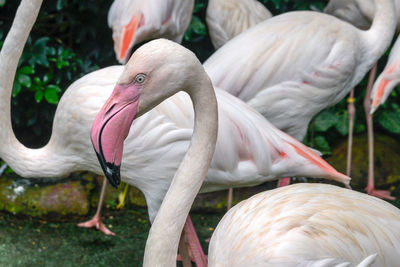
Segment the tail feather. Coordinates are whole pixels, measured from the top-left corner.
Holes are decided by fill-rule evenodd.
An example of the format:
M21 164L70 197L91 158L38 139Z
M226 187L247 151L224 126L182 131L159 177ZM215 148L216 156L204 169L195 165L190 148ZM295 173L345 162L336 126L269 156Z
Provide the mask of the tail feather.
M305 159L317 170L316 173L319 173L322 177L334 180L343 183L348 188L351 178L339 172L335 169L327 162L322 158L312 149L306 146L300 142L285 133L284 135L281 135L284 139L295 151L297 155Z

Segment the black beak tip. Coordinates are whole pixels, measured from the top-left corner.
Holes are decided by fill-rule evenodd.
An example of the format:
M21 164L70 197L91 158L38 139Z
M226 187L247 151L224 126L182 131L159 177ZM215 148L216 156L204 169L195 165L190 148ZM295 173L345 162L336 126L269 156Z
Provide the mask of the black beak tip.
M120 174L120 165L116 165L112 163L106 162L105 161L103 155L96 152L96 154L97 156L103 171L108 181L113 187L118 188L119 185L121 181Z
M115 165L112 163L108 163L107 161L106 166L106 168L105 173L106 177L109 182L113 187L118 188L119 185L121 181L120 174L120 166Z

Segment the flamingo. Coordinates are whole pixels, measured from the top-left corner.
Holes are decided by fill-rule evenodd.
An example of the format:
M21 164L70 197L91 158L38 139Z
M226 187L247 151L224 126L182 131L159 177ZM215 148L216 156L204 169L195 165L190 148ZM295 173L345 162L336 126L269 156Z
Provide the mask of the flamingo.
M141 132L153 130L148 124L153 125L154 113L167 113L176 108L184 109L180 104L192 105L185 101L173 106L174 100L184 96L192 100L194 110L185 108L186 112L192 113L186 118L194 121L193 135L189 145L185 146L183 160L177 168L151 227L146 245L143 266L175 266L176 257L181 233L188 213L198 191L207 191L218 184L211 184L207 176L214 171L220 136L228 137L231 131L226 132L224 113L226 108L244 109L236 115L253 114L260 118L259 122L266 121L257 113L234 97L217 89L213 90L211 82L201 64L192 52L171 41L160 39L145 44L135 51L123 71L113 92L95 119L91 133L92 142L107 179L114 185L118 185L120 178L120 167L134 159L124 160L123 151L130 148L124 144L124 138L130 134L135 138L140 138ZM285 196L276 202L270 201L272 207L267 207L266 214L277 214L278 231L283 231L282 235L296 235L295 231L287 233L286 229L290 227L302 227L300 221L309 218L308 213L319 213L322 206L330 216L323 226L330 235L317 235L325 229L304 226L307 234L312 235L307 244L313 244L312 248L303 248L314 252L313 256L325 256L317 250L318 246L330 246L334 248L336 244L326 240L351 244L335 247L345 255L348 261L359 260L365 257L367 262L384 259L397 260L400 246L400 233L396 230L400 224L400 212L381 200L350 191L327 185L296 185L282 188L273 193L283 192ZM272 154L284 154L286 168L293 164L289 150L285 152L276 150L276 143L287 138L301 146L301 143L280 132L264 148ZM217 266L233 266L241 265L242 257L233 251L229 254L214 250L222 227L212 237L210 251L211 267L216 253L221 252L223 257L240 256L231 262L226 261ZM136 160L143 161L147 168L158 169L158 165L144 158L138 153L127 153L136 155ZM339 223L339 230L346 231L346 241L331 235L332 229ZM376 235L381 241L369 236L371 227L381 225L381 221L387 230L384 235L375 227ZM289 218L290 224L280 221L279 212L297 213L298 217ZM374 243L381 245L381 249L387 249L384 255L375 256ZM262 227L256 217L248 217L247 225L255 224ZM254 235L247 230L243 235L248 238L263 238L258 233ZM238 208L233 208L228 214L237 214L234 210L246 211L247 206L243 209L244 204L239 204ZM234 105L225 105L224 95L229 99L239 101ZM358 245L364 246L358 251L346 251ZM239 233L228 233L230 238L241 237ZM274 171L275 160L271 160L272 166L268 167L269 171ZM265 252L261 249L251 251L255 255ZM250 266L260 266L261 262L254 260ZM140 139L137 144L139 150L144 149ZM349 211L342 209L349 204L351 205ZM296 195L295 200L289 203L292 195ZM307 202L309 211L303 209ZM255 244L247 244L250 250ZM336 194L341 202L336 202ZM225 222L229 223L229 219L225 219L221 224ZM360 206L364 209L352 209ZM302 197L297 202L298 194ZM318 208L312 207L313 202ZM294 149L289 144L288 149ZM268 216L257 214L264 218ZM230 247L233 243L229 244L223 243ZM332 256L337 256L333 250ZM231 154L225 153L226 158ZM377 223L376 218L382 220ZM279 258L286 258L286 254ZM246 141L251 143L252 138ZM288 253L297 252L292 250Z
M322 110L339 102L358 83L384 52L389 45L395 29L396 20L392 1L375 0L377 9L371 29L364 31L331 16L308 11L289 12L269 19L260 23L234 38L219 49L203 64L214 85L242 99L268 119L272 124L300 141L304 139L309 123L314 116ZM372 194L382 192L375 190L368 190Z
M378 77L373 86L370 102L371 100L372 104L370 113L374 113L379 106L379 105L384 103L392 91L400 81L400 38L397 39L391 50L388 60L387 64L382 72Z
M194 0L115 0L110 9L108 15L108 23L113 32L114 48L117 59L121 64L126 63L130 56L135 45L145 41L161 37L170 39L180 43L187 28L190 22L194 5Z
M215 49L219 48L234 37L255 25L265 20L269 19L273 15L261 3L256 0L209 0L206 13L206 21L211 41Z
M221 220L213 233L209 247L209 266L357 266L397 266L400 255L400 210L385 201L365 194L331 185L319 184L296 184L260 193L240 203L231 209Z
M366 30L370 28L374 17L375 9L375 5L373 0L330 0L324 10L325 13L330 14L340 19L348 22L360 29ZM400 0L393 0L395 7L396 14L400 14ZM400 18L397 22L397 29L400 25Z
M233 39L218 50L203 64L214 85L244 100L280 129L299 140L303 140L310 120L320 111L339 102L362 78L384 52L389 45L395 29L395 17L392 0L375 0L377 4L377 10L372 27L367 31L363 31L334 17L328 15L310 11L298 11L285 13L274 17L258 24Z
M0 52L0 100L0 123L1 127L0 138L4 142L0 149L0 157L18 174L26 178L43 177L59 177L66 176L74 171L85 170L100 174L102 170L95 154L91 151L90 132L91 126L97 114L106 101L123 70L124 66L113 66L90 73L76 81L67 89L60 100L55 114L52 132L49 142L43 148L33 149L26 148L15 138L10 121L10 102L13 80L19 59L28 36L39 11L42 0L22 0L13 23ZM210 191L222 189L232 186L252 186L284 175L297 176L323 177L348 183L348 177L337 172L316 154L300 143L276 129L257 113L239 100L223 92L218 92L223 114L220 123L224 135L219 138L216 152L204 191ZM181 94L159 106L153 113L142 117L152 116L152 123L141 123L137 120L137 127L146 126L144 131L130 134L126 141L127 148L125 152L126 162L121 169L122 180L135 185L144 193L147 201L150 221L153 221L176 168L179 157L183 157L183 150L187 147L192 130L190 102L187 96ZM99 213L90 222L108 234ZM160 169L148 168L147 162L153 162Z
M323 11L348 22L361 29L368 29L371 25L375 10L375 3L371 0L366 1L355 0L349 1L331 0ZM375 190L374 173L374 161L373 120L370 101L372 88L376 75L376 71L377 65L375 64L370 73L368 80L367 90L364 102L364 108L367 122L368 142L368 160L369 164L368 173L368 181L366 189L367 193L385 199L394 200L395 198L391 196L389 190ZM349 128L349 134L347 158L347 167L346 174L350 176L351 168L352 144L355 110L354 87L350 93L348 100ZM400 25L400 1L394 0L397 25L398 29Z

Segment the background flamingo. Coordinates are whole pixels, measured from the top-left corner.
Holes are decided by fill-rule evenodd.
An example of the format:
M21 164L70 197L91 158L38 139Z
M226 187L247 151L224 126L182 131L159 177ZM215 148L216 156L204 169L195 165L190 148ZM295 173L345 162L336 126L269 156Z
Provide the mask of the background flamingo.
M371 26L373 17L375 13L375 5L372 0L364 1L345 1L331 0L325 8L324 12L335 16L354 25L359 28L363 29L367 29ZM374 67L371 71L369 76L366 95L364 101L364 108L366 116L368 135L368 160L369 164L368 173L368 181L366 189L369 194L382 198L393 200L396 199L390 195L390 191L386 190L375 190L374 179L374 154L373 121L370 102L372 88L376 75L377 64ZM346 174L350 176L351 168L352 146L353 131L355 112L355 107L354 88L353 88L348 99L349 121L349 134L347 162L347 169ZM400 22L400 1L394 0L397 22L397 28L399 28Z
M217 49L237 35L257 24L273 16L265 7L265 6L256 0L210 0L207 7L206 20L207 25L212 44Z
M245 101L271 121L275 126L300 140L304 139L310 120L320 111L339 102L362 78L384 52L389 45L394 32L396 20L392 1L376 1L377 10L372 27L366 31L360 30L349 24L330 16L313 12L290 12L272 18L257 25L233 39L218 50L205 62L204 66L214 85L229 92ZM371 189L369 193L378 193L382 192Z
M375 10L375 4L373 0L330 0L324 10L325 13L330 14L340 19L348 22L360 29L366 30L370 28L371 25L374 18ZM400 0L393 0L395 7L396 14L400 14ZM397 25L397 29L400 25L400 21L398 18Z
M115 0L110 9L108 16L108 23L113 32L114 48L117 58L120 63L126 63L132 53L134 46L139 43L161 37L170 39L180 43L191 19L194 4L194 0L137 0L133 1L129 0Z

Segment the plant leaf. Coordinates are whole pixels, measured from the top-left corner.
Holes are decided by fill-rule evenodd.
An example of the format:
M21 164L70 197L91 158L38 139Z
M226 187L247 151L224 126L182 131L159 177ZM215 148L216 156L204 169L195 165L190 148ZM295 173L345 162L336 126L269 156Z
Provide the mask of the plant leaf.
M316 131L320 132L324 132L328 130L328 129L336 124L337 124L337 119L336 115L332 110L328 109L323 111L316 116L314 120L314 126Z
M50 85L46 87L44 94L45 98L47 102L53 104L57 104L59 100L58 92L62 91L61 90L58 86L54 85Z
M42 90L38 90L37 92L36 90L34 97L36 102L39 103L42 101L43 97L44 94Z
M319 150L325 155L331 154L331 149L329 144L325 137L321 135L317 135L314 139L315 148Z
M400 110L397 110L393 111L385 111L379 116L378 121L380 125L391 133L400 134Z
M19 73L26 74L34 74L34 72L35 72L33 67L29 66L25 66L19 69Z
M348 123L349 118L348 117L348 113L349 112L345 111L340 114L337 114L337 119L335 127L338 132L343 136L347 135L349 130Z
M21 74L18 74L17 78L20 84L28 88L30 88L32 84L32 82L30 76L29 76L25 74L19 73Z

